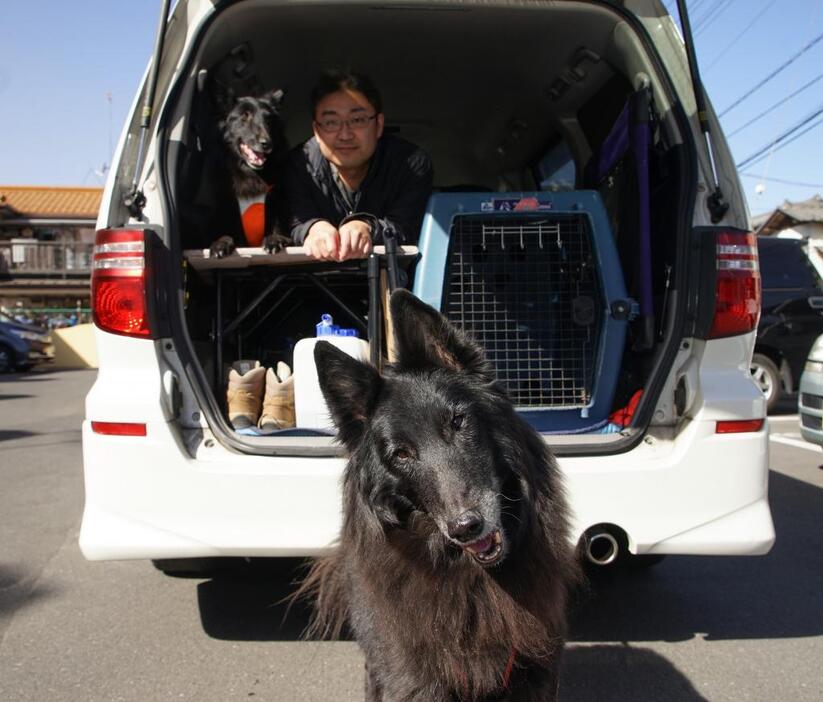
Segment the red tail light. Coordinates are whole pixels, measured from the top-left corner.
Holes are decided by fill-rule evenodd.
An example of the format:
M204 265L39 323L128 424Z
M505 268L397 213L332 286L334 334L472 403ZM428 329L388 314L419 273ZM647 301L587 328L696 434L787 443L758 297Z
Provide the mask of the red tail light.
M116 334L152 339L146 299L145 236L143 230L105 229L97 232L93 253L92 300L94 323L102 330Z
M108 435L131 436L146 436L146 424L142 423L104 422L91 421L92 431L99 434Z
M716 422L716 433L736 433L757 432L761 430L764 424L764 419L760 419L740 420L720 420Z
M715 296L715 310L709 338L721 338L750 332L757 327L760 313L761 287L756 239L752 233L732 232L719 232L717 236L716 259L717 271Z

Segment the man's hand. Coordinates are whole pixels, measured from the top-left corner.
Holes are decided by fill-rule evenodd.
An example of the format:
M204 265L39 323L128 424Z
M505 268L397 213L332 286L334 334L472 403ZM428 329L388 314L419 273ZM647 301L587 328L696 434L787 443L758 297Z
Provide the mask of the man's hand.
M371 252L372 247L370 226L366 222L359 220L351 220L337 229L330 223L326 221L319 221L312 225L304 241L303 247L306 254L319 260L338 261L344 261L349 259L364 258Z
M339 260L338 256L340 247L340 234L334 226L327 221L321 220L312 225L304 241L303 245L304 251L307 255L320 260Z
M371 233L371 228L366 222L359 220L352 220L342 225L339 230L340 238L340 247L338 260L342 261L355 258L365 258L370 253L372 248Z

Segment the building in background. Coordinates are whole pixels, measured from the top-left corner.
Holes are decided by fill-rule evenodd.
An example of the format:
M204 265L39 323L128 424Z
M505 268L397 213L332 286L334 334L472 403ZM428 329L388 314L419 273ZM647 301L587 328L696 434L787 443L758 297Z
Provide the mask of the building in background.
M0 306L13 316L28 319L43 325L59 326L65 321L88 321L90 293L89 286L96 219L102 195L102 188L68 187L0 186Z
M801 239L820 239L823 244L823 198L818 194L805 201L795 202L786 201L773 211L752 218L756 234Z

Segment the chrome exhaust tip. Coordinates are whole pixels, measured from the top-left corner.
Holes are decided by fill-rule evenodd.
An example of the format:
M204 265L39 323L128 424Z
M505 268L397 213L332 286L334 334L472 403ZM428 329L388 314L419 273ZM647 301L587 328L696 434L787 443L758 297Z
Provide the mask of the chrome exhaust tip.
M610 533L606 531L598 531L586 535L585 552L586 558L592 563L599 566L604 566L609 565L615 562L619 554L620 549L617 539Z

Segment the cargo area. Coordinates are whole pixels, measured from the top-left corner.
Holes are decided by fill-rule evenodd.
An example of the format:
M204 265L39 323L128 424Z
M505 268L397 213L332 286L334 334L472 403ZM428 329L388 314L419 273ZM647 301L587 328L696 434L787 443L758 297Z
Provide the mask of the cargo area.
M272 256L248 249L218 262L207 257L211 211L223 176L214 158L221 108L214 92L229 87L238 94L283 89L282 117L290 147L311 136L309 92L320 70L334 66L350 67L371 75L383 95L386 130L422 147L432 159L435 180L419 236L397 256L398 281L473 335L485 350L521 414L551 441L605 452L647 428L669 367L660 361L684 336L677 291L685 275L686 192L691 189L690 137L670 87L658 77L656 59L628 19L596 3L501 3L468 7L455 3L372 6L358 3L293 6L261 0L229 5L204 26L163 114L162 148L171 237L180 268L180 322L171 329L177 345L193 354L188 376L208 424L253 454L273 447L332 447L333 429L317 419L306 419L312 369L310 349L324 314L343 330L337 337L365 359L391 357L391 333L381 312L390 280L386 255L376 278L365 260L336 265L313 263L294 248ZM266 370L286 363L295 380L298 422L288 429L234 428L228 421L226 390L230 369L251 369L256 361ZM314 41L317 27L335 27L332 40ZM676 424L674 409L654 421Z

